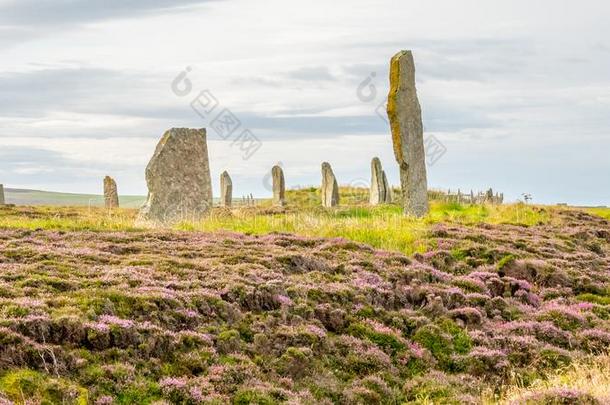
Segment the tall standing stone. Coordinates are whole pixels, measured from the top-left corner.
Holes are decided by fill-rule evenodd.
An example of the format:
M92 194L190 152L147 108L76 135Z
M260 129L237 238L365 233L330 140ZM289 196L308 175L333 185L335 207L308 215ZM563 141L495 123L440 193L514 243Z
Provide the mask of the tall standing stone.
M138 223L148 225L158 226L169 225L181 221L195 221L200 219L212 208L212 189L205 129L173 128L166 132L160 140L152 157L146 169L146 178L148 189L148 197L145 205L141 208L138 219Z
M387 179L386 172L382 170L382 173L384 188L386 190L384 202L387 204L391 204L392 202L392 190L389 184Z
M387 110L391 128L395 156L399 165L404 208L405 214L419 216L426 215L429 209L427 191L427 180L421 109L417 96L415 82L415 69L413 57L411 51L401 51L391 59L390 72L390 89Z
M328 208L337 206L339 203L339 190L337 182L335 176L329 163L323 162L321 167L322 171L322 181L321 190L322 206Z
M109 176L106 176L103 181L104 200L105 204L105 208L110 209L119 207L119 201L117 187L115 180Z
M273 200L273 205L281 207L284 206L286 202L285 197L285 182L283 170L279 165L275 165L272 169L272 178Z
M0 205L4 205L6 204L5 199L4 188L3 184L0 184Z
M233 190L231 177L227 171L224 171L220 177L220 188L221 192L220 199L220 206L230 208L232 205L232 192Z
M377 205L386 203L386 197L388 192L387 188L387 178L385 183L384 180L384 174L380 160L376 157L374 157L371 162L371 176L370 195L370 199L369 201L371 205Z

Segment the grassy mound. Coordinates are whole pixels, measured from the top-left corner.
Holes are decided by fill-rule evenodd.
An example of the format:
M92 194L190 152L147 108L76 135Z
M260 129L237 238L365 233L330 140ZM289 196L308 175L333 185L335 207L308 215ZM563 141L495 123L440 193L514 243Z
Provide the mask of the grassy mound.
M277 403L477 403L500 398L504 384L536 385L547 373L605 352L610 342L610 225L606 220L577 211L523 207L465 207L436 204L430 217L423 220L403 219L393 206L362 212L357 207L328 212L319 224L301 225L290 213L257 208L251 217L268 218L254 229L246 229L253 221L240 214L220 212L205 223L182 226L197 229L231 228L251 231L253 235L218 232L143 231L130 229L130 211L119 211L116 217L94 216L96 211L50 211L16 208L6 210L0 235L0 402L91 403ZM362 230L347 235L354 239L310 237L281 233L256 235L271 230L289 230L291 222L303 234L326 236L344 232L348 223ZM397 227L388 229L388 242L364 231L396 214ZM357 241L364 239L378 246L405 236L418 242L392 245L413 255L378 250ZM518 208L531 213L531 221L507 221ZM561 400L562 392L532 393L542 395ZM98 231L61 230L86 228L85 223ZM53 222L52 212L66 216ZM316 219L315 207L306 213ZM480 221L484 209L488 224Z

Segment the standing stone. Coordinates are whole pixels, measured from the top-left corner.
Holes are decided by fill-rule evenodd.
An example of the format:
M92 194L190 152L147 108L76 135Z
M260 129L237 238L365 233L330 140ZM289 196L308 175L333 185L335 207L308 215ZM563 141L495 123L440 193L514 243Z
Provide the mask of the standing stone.
M220 200L220 206L230 208L232 205L232 181L230 176L226 170L220 175L220 187L221 191Z
M383 182L385 191L386 191L385 196L384 203L389 204L393 203L392 202L392 190L390 186L389 185L385 171L382 171Z
M390 89L387 110L391 128L395 156L400 168L400 174L404 208L405 214L419 216L427 214L429 209L427 191L427 180L421 111L416 92L415 81L415 69L413 57L411 51L401 51L391 59L390 72Z
M337 182L335 176L329 163L323 161L322 166L322 183L321 188L322 206L328 208L337 206L339 203L339 191Z
M489 203L493 203L494 196L493 189L491 188L489 189L488 189L485 195L485 202Z
M170 225L180 221L195 221L200 219L212 208L212 189L205 129L173 128L166 132L160 140L152 157L146 169L146 178L148 189L148 197L145 205L141 208L137 223L156 226Z
M6 204L5 201L4 187L3 184L0 184L0 205L4 205Z
M378 157L374 157L371 162L371 174L370 197L370 201L369 201L371 205L377 205L385 203L386 195L386 190L384 182L382 166Z
M118 196L117 187L115 180L109 176L105 176L103 183L104 196L105 208L110 209L119 207L119 200Z
M272 178L273 200L273 205L281 207L285 205L285 182L283 170L279 165L275 165L272 169Z

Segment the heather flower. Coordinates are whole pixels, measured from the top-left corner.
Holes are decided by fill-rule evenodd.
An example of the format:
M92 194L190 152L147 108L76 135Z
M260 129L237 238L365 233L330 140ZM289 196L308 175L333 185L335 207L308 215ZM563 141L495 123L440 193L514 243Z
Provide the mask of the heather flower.
M326 331L318 326L314 325L307 325L307 331L313 334L319 338L319 339L323 339L327 336Z
M291 298L285 295L276 295L275 297L276 301L280 303L283 307L288 307L293 305L293 302Z
M475 375L502 374L510 365L505 352L500 350L491 349L484 347L474 347L466 357L466 361L468 365L468 369L471 374Z
M104 396L102 396L96 399L95 404L96 405L109 405L114 403L114 401L113 397L106 395ZM1 405L1 401L0 403Z
M583 347L587 350L596 353L602 353L607 351L610 347L610 332L598 329L588 329L579 333L579 338Z
M103 323L110 325L118 326L122 328L126 329L134 327L134 322L130 320L126 319L122 319L115 316L107 315L102 315L99 319L100 322Z
M538 312L537 319L550 321L562 329L567 330L574 330L582 326L587 323L585 318L580 311L569 306L562 305L556 302L551 302L547 304Z
M423 359L425 355L425 349L420 346L417 342L409 342L408 347L413 356L418 359Z
M162 379L159 383L159 384L162 390L172 391L173 390L181 390L186 388L187 384L187 380L184 378L169 377Z
M463 308L455 309L450 311L449 315L452 319L461 321L467 325L480 325L483 319L483 315L478 309L474 308L465 307Z

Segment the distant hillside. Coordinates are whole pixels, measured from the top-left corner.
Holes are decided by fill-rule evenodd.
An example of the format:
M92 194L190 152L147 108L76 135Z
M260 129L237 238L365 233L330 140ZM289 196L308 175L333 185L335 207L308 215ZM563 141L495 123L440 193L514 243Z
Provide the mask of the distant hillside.
M5 195L6 203L18 205L72 206L103 206L104 202L102 195L84 194L65 193L34 190L17 189L5 188ZM125 208L138 208L145 202L146 196L120 196L120 205Z

